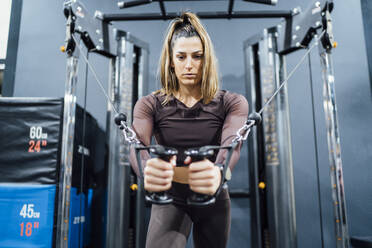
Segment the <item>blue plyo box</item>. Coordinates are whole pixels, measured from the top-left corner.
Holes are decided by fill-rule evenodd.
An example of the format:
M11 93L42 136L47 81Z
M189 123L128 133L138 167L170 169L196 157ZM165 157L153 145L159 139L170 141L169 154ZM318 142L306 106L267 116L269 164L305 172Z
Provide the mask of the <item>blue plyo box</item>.
M73 187L71 188L70 209L69 234L69 248L82 248L83 246L85 234L85 224L86 220L85 211L85 203L86 197L84 193L77 193L77 188Z
M26 247L30 248L35 247L42 248L46 247L48 248L52 247L53 233L54 208L56 189L56 185L41 185L19 184L0 184L0 247L5 248L15 248Z

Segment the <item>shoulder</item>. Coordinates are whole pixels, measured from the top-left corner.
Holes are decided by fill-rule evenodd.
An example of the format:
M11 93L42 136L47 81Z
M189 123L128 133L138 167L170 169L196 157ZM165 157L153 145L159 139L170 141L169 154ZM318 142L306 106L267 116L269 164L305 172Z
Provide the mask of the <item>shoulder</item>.
M139 111L142 112L151 112L151 114L154 110L156 105L156 97L154 93L149 94L149 95L141 97L136 103L134 109L135 112Z
M223 101L224 107L226 112L229 112L233 110L238 109L240 110L248 113L248 103L246 99L243 95L236 93L223 90Z

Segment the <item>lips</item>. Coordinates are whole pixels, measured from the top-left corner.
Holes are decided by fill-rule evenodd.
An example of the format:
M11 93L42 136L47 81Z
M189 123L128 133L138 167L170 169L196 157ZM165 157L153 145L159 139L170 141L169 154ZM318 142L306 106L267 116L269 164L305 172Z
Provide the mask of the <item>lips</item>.
M187 74L183 74L184 77L196 77L196 74L193 74L189 73Z

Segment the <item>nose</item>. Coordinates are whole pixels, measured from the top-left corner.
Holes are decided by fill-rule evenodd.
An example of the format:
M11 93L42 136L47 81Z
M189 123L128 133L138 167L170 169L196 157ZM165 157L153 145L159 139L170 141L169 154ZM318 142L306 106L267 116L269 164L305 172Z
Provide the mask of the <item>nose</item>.
M190 57L188 57L186 61L186 65L185 66L187 70L193 69L192 68L192 58Z

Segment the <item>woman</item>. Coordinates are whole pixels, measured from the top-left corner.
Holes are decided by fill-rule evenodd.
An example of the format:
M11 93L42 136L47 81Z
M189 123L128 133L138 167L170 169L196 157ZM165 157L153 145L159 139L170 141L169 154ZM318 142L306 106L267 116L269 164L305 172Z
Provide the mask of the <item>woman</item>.
M248 103L243 96L225 91L218 90L218 80L217 63L210 38L196 15L188 12L171 22L165 38L160 60L159 71L162 88L158 91L140 99L134 108L133 127L139 139L146 146L150 144L152 135L154 135L158 144L178 149L178 155L169 161L164 161L158 158L152 158L145 152L141 153L142 165L144 169L144 186L147 191L152 192L168 191L173 198L173 203L166 205L153 205L147 238L146 247L151 248L185 247L193 224L194 247L226 247L230 228L230 202L228 192L226 188L218 194L216 203L211 206L201 208L188 206L185 199L194 192L211 195L215 194L221 182L221 173L219 167L214 165L223 163L227 152L222 150L214 157L197 162L184 155L185 149L209 145L229 145L237 131L244 124L248 114ZM233 153L229 166L230 171L239 159L240 144ZM135 171L139 174L138 167L132 158Z

